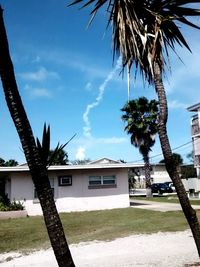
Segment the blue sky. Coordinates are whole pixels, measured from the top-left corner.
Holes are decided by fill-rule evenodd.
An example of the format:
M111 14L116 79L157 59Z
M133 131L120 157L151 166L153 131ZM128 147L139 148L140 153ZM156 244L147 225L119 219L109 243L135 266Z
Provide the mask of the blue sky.
M113 66L112 61L111 31L106 31L106 17L102 10L99 14L92 25L87 30L87 24L89 20L89 9L79 10L78 6L67 8L68 1L59 0L22 0L18 1L8 0L0 1L4 11L4 18L7 31L11 54L15 69L16 77L20 93L35 135L41 138L44 122L51 125L51 139L52 149L56 146L57 142L65 143L76 133L75 137L66 148L70 160L88 158L93 160L103 157L109 157L115 159L122 159L129 162L135 162L141 160L141 156L136 149L130 143L130 137L124 133L124 124L121 120L121 109L127 100L127 92L126 75L122 78L119 74L117 59ZM190 113L185 109L189 106L199 102L200 58L198 51L200 36L199 30L192 30L188 28L182 28L193 52L192 54L185 50L178 48L178 52L182 59L184 64L173 54L171 58L172 72L165 81L169 107L168 132L172 148L180 146L191 141L190 126ZM6 159L15 158L20 164L25 161L19 140L11 119L1 89L0 92L1 99L0 110L0 157ZM131 97L136 98L144 95L150 99L156 98L154 88L144 87L141 81L137 80L136 85L131 87ZM192 143L174 151L181 154L187 163L186 155L192 150ZM158 137L156 143L149 156L154 156L161 153ZM163 156L152 158L152 162L159 162ZM199 18L196 23L200 24Z

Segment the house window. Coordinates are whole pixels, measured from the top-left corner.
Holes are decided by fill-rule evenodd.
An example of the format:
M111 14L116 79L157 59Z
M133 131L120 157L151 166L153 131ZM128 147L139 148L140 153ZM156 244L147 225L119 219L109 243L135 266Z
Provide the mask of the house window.
M90 176L89 179L89 185L101 185L101 176Z
M49 178L50 184L54 197L55 197L54 186L54 178ZM34 186L34 199L37 200L38 200L38 197L37 192Z
M103 176L103 184L106 185L115 185L116 183L116 177L114 176Z
M105 188L112 188L116 187L116 176L114 175L110 176L90 176L89 179L89 184L88 188L90 189Z
M72 184L72 176L70 175L66 176L60 176L58 177L59 185L60 186L71 186Z

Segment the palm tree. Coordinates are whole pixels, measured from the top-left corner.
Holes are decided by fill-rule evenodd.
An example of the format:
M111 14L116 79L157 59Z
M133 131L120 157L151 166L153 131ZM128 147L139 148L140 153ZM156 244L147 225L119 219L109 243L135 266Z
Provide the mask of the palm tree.
M140 153L142 154L145 165L144 170L145 168L145 172L146 190L147 188L146 194L147 198L152 196L151 187L151 169L149 161L149 152L151 151L151 147L155 144L155 136L158 130L158 102L155 100L148 101L144 96L135 100L132 100L126 103L124 107L120 110L125 113L122 116L122 120L126 122L125 131L131 135L131 144L138 148Z
M180 173L181 169L181 165L183 164L183 159L181 155L177 153L172 153L173 161L174 163L177 167L178 172ZM163 159L158 163L165 163L165 159Z
M40 202L43 212L45 223L54 252L59 266L63 267L70 266L74 266L70 251L66 240L62 224L57 211L54 200L53 195L48 177L47 168L42 162L32 131L31 127L29 122L20 96L15 78L14 69L10 55L6 32L3 17L3 10L0 6L0 74L1 78L6 101L8 107L20 139L30 171Z
M195 28L200 29L200 28L186 18L199 15L200 9L191 7L191 4L199 3L199 1L191 0L114 0L107 1L105 0L89 0L82 6L85 7L93 3L94 6L91 12L93 18L101 7L107 4L106 11L109 13L108 24L112 24L113 42L113 46L114 56L120 54L122 58L123 69L127 66L129 74L131 68L136 71L139 69L145 81L154 86L158 96L159 106L159 125L158 130L159 136L167 171L174 184L184 213L191 228L195 240L199 255L200 257L200 229L198 219L195 211L191 206L184 187L179 176L176 165L173 161L173 157L166 126L168 115L167 99L163 83L163 76L167 67L169 67L169 48L175 52L175 44L186 47L190 51L189 47L177 24L180 23ZM76 0L70 5L84 1L82 0Z

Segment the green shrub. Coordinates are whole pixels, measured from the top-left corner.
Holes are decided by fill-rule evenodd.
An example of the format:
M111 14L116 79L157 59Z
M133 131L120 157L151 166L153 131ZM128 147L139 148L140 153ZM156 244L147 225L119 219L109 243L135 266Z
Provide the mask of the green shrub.
M8 209L8 205L7 207L3 202L0 202L0 211L8 211L9 207Z
M7 194L2 194L4 195L0 195L0 202L4 204L5 206L9 206L11 204L10 199L9 199Z
M16 202L15 200L12 202L11 203L8 208L9 208L10 211L23 210L24 210L24 206L23 205L20 201Z
M0 196L0 211L11 211L24 210L23 202L22 204L20 201L16 202L15 200L12 202L10 202L9 198L8 200L3 198L4 197Z

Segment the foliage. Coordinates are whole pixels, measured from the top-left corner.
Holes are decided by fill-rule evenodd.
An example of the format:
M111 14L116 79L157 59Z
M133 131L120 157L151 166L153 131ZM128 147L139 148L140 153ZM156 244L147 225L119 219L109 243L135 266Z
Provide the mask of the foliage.
M9 207L10 212L11 211L24 210L24 206L23 203L19 202L21 201L15 201L14 199L13 203L12 201Z
M194 151L192 151L186 155L187 159L192 163L194 163Z
M88 158L89 159L80 160L76 160L72 161L72 164L75 165L83 165L88 163L92 161Z
M52 150L49 151L49 160L51 163L51 165L67 165L68 163L68 156L67 152L65 152L61 147L58 151Z
M177 166L179 166L183 164L183 159L181 155L177 153L172 153L173 161L174 159L174 164ZM165 160L163 159L159 162L161 163L165 163Z
M181 166L181 177L184 179L197 177L197 172L195 167L194 169L194 165L183 165L185 166Z
M131 175L129 171L128 178L129 186L129 190L135 188L135 186L136 180L134 175L132 173Z
M76 134L67 142L63 145L60 145L59 142L54 150L50 150L50 126L46 127L46 123L45 122L43 130L43 134L42 143L40 142L38 138L36 138L36 141L39 154L43 164L46 168L46 166L63 164L66 165L68 160L68 156L66 152L63 150L66 145L74 138Z
M8 206L10 206L11 203L9 197L8 199L8 195L4 193L5 194L0 195L0 201L3 205Z
M0 196L0 211L11 211L24 210L24 205L19 201L15 201L15 200L11 202L10 201L7 195L2 195L4 196Z
M3 160L5 159L0 158L0 166L5 167L17 166L18 164L18 162L17 161L13 159L9 159L8 161Z
M131 142L134 146L138 148L140 152L143 156L148 154L151 151L151 147L155 144L155 136L157 132L158 118L158 102L155 100L148 101L144 96L135 100L132 100L126 103L124 107L120 110L125 113L122 116L122 121L126 122L125 131L131 135Z
M151 148L155 143L155 136L158 130L158 102L155 100L148 101L148 98L142 97L135 100L132 100L126 103L124 107L120 110L125 113L122 115L122 119L126 122L125 131L131 135L131 144L138 148L143 157L145 165L145 174L147 193L147 197L151 197L151 186L150 173L149 154L150 150L151 152ZM133 186L133 184L128 184Z

